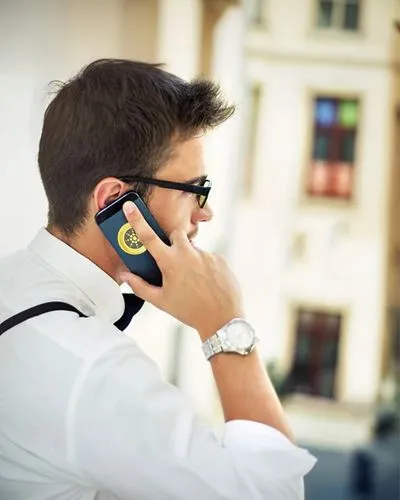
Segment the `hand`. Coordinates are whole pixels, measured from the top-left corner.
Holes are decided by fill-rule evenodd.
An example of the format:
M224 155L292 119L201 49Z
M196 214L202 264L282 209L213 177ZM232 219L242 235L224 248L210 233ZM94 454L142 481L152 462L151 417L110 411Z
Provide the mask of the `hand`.
M124 204L124 214L143 244L157 262L163 277L163 284L161 288L149 284L139 277L131 273L121 273L121 279L130 285L135 294L189 326L195 328L199 333L203 341L214 333L226 323L235 317L243 317L242 302L241 295L237 281L222 258L193 247L183 231L175 231L170 235L171 246L166 245L156 234L145 220L136 206L131 201Z

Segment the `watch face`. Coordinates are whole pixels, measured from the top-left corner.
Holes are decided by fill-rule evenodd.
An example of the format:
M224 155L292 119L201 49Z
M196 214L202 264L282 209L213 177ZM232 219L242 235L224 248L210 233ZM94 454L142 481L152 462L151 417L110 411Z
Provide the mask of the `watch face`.
M231 324L230 324L227 330L227 339L232 346L237 349L248 349L254 343L255 335L254 331L251 326L247 323L243 321L237 321Z

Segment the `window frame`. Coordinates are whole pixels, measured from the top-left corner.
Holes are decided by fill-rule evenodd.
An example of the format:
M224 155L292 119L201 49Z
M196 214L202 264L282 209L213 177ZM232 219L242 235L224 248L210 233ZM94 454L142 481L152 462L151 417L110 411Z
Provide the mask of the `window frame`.
M299 206L330 206L334 208L356 208L358 201L360 186L360 173L362 168L362 155L364 135L364 104L365 100L362 92L345 92L333 88L328 89L308 88L305 93L306 119L305 135L303 153L303 162L301 178L301 192L299 198ZM352 177L352 192L350 197L315 195L309 194L308 190L313 152L315 122L314 107L317 98L332 98L340 100L357 100L359 105L358 115L357 132L354 154L355 159Z
M321 0L314 0L311 18L311 23L312 31L321 35L338 37L344 37L357 38L365 35L364 29L365 23L366 0L359 0L358 28L355 30L351 30L343 28L345 12L345 6L346 0L331 0L335 4L333 7L333 19L334 21L331 26L327 27L319 26L318 19ZM338 4L343 4L339 7L338 9Z
M349 333L350 309L344 305L338 306L328 305L325 303L302 301L296 301L288 304L289 320L289 335L282 365L284 370L288 375L294 364L296 351L297 333L297 323L298 311L303 310L313 312L319 312L324 314L341 315L341 328L339 334L339 339L336 368L334 379L334 397L329 401L336 402L340 402L344 400L346 389L346 350L348 345ZM327 399L322 396L309 395L301 393L295 393L302 396L317 399Z
M256 30L261 29L263 30L267 28L267 24L268 18L267 14L268 8L268 4L269 0L249 0L255 2L259 2L259 5L254 16L252 13L250 7L246 13L246 17L248 25L249 25L250 29L254 29Z

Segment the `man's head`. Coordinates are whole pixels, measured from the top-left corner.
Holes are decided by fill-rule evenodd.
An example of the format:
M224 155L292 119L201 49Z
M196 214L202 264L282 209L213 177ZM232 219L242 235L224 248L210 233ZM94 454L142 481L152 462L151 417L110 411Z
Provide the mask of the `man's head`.
M39 150L39 168L49 204L49 226L67 237L72 237L92 223L95 212L130 189L135 189L147 202L150 209L165 231L169 233L177 227L186 231L189 237L197 231L197 222L211 218L209 207L200 208L193 194L150 186L145 183L127 183L120 179L132 176L153 177L182 183L205 175L200 137L208 130L214 128L232 115L234 109L221 98L219 87L210 81L194 81L189 83L163 70L159 66L126 60L98 60L87 66L75 77L61 86L57 94L46 110Z

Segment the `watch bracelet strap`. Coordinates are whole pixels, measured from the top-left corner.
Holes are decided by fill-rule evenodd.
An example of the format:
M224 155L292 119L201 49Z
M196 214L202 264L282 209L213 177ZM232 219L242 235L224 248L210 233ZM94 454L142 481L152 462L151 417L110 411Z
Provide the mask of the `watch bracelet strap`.
M219 337L217 332L206 340L202 345L203 351L207 360L211 359L210 358L216 354L223 352L223 348Z

